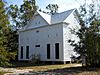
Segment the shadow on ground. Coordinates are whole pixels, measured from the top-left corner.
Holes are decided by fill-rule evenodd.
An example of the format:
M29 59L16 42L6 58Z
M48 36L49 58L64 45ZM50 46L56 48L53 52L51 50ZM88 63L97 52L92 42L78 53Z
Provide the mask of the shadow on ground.
M44 71L47 72L52 72L58 75L58 74L61 75L100 75L100 68L86 67L70 67L72 68L67 68L59 69Z
M97 68L97 67L65 67L65 68L61 68L61 69L53 69L53 70L48 70L48 67L47 68L43 68L43 69L47 69L47 71L38 71L38 72L34 72L34 70L29 72L29 74L23 74L23 75L100 75L100 68ZM21 67L24 68L24 67L32 67L33 70L34 68L33 68L34 66L39 66L39 68L37 68L37 69L42 69L41 66L44 66L44 67L46 66L46 64L33 65L33 64L31 64L29 62L24 62L24 63L23 62L16 62L16 63L14 62L15 65L13 67ZM47 66L49 65L47 64ZM32 66L33 66L33 67ZM35 69L36 69L36 68Z

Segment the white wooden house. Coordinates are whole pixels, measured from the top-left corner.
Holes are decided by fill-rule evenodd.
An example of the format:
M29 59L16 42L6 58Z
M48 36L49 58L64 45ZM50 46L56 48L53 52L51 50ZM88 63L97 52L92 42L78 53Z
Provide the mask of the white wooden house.
M75 54L75 51L74 53L73 48L68 41L70 39L72 39L76 41L78 40L78 37L76 35L72 34L71 30L69 29L73 29L78 30L80 26L79 27L78 19L76 15L76 11L77 11L76 9L72 9L70 10L52 15L37 11L37 12L30 21L30 23L21 29L19 31L19 44L18 59L21 60L31 60L33 55L40 55L40 60L43 61L60 61L62 62L71 61L71 55Z

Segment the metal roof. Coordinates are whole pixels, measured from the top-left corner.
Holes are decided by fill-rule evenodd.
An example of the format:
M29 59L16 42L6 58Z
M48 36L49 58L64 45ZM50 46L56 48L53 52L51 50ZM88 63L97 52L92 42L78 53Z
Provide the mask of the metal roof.
M59 23L61 23L65 21L66 18L67 20L67 18L70 14L76 10L77 9L70 9L72 10L68 10L60 13L56 13L52 15L53 14L42 13L44 12L37 11L34 16L36 15L40 15L48 24L49 25L53 25ZM19 31L23 31L28 30L34 28L33 25L31 28L30 25L26 25L26 26L20 29ZM28 29L28 27L29 27L29 28ZM36 28L37 28L37 27L36 26Z
M46 20L48 24L53 24L62 22L76 9L73 9L59 13L57 13L53 14L53 15L41 12L38 11L39 14Z

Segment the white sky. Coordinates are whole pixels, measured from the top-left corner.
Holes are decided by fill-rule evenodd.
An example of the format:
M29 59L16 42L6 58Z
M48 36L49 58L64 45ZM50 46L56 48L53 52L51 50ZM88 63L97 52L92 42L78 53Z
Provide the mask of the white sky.
M40 0L42 1L38 0L36 1L37 3L37 5L41 6L39 8L43 9L44 11L45 9L45 7L49 4L58 4L59 8L59 10L58 8L59 12L65 11L69 9L76 8L80 7L79 6L79 4L74 0Z
M79 8L79 4L82 4L86 1L84 0L36 0L37 7L38 5L40 9L41 8L43 10L45 10L45 7L49 4L58 4L59 8L58 11L60 12L64 11L75 8ZM21 5L23 2L23 0L5 0L10 4L14 4ZM87 3L91 3L91 0L87 0Z

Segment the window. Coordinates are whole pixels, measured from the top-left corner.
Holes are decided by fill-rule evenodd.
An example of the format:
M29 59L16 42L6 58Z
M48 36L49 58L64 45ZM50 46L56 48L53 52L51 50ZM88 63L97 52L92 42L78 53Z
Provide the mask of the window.
M47 59L50 59L50 44L47 44Z
M58 59L59 59L59 43L56 43L55 46L55 58Z
M23 46L21 46L20 57L22 60L23 58Z
M37 30L36 33L39 33L39 30Z
M35 45L35 47L40 47L40 45Z
M26 46L26 59L29 59L29 46Z

